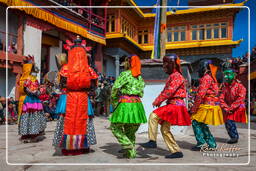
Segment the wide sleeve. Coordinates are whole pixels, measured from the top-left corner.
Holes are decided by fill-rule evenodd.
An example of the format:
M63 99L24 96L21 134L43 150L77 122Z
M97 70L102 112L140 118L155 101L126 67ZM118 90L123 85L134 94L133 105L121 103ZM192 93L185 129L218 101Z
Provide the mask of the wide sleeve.
M155 99L154 103L159 105L164 101L172 97L182 84L184 84L184 80L179 77L178 75L174 75L169 77L163 90L157 98Z
M235 110L239 107L240 107L240 105L244 104L244 103L246 96L246 88L241 84L239 84L239 86L237 90L237 96L236 100L232 103L230 107L230 111L234 111Z
M118 103L118 96L119 98L118 94L119 90L128 82L128 72L122 72L115 82L114 83L113 88L112 86L111 96L111 100L114 107L116 107Z
M203 77L200 81L200 82L196 98L195 97L195 101L191 110L191 113L195 113L197 111L205 96L207 91L209 88L211 84L211 80L206 77Z
M34 96L39 96L40 94L40 92L37 87L35 90L35 88L33 89L31 88L32 82L30 79L27 79L25 80L23 86L24 84L24 91L27 95ZM36 81L35 85L36 83L38 85L39 84L37 80Z
M219 98L220 102L220 105L222 109L226 112L230 111L229 110L229 107L225 101L225 99L227 92L226 94L226 89L224 86L223 88Z
M145 83L144 79L140 76L139 77L140 83L140 87L139 87L141 91L140 90L139 96L142 98L144 94Z

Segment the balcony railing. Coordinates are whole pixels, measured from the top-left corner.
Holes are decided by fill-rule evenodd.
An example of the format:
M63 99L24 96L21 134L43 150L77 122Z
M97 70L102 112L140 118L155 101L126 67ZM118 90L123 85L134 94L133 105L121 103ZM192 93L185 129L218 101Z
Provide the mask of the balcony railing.
M93 30L104 35L105 34L106 26L106 9L103 10L105 10L103 15L104 15L103 17L94 13L93 13L92 9L84 8L69 8L64 6L78 6L80 5L76 4L72 1L64 0L48 0L51 2L57 5L61 6L72 13L85 19L87 24L84 24L91 30ZM89 4L88 6L90 6Z
M17 35L10 33L8 33L8 44L7 49L8 47L8 52L11 53L17 54ZM6 51L6 32L2 31L0 31L0 51Z

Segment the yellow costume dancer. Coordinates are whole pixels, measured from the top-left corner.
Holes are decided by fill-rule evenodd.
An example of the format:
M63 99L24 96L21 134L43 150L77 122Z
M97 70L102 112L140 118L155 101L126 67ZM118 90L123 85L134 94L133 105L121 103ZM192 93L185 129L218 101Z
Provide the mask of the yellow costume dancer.
M222 111L219 105L219 100L218 96L219 92L219 89L216 77L217 67L214 66L210 60L202 61L199 66L200 66L199 71L199 75L201 78L200 83L195 101L193 106L191 110L192 115L191 117L192 121L192 125L197 142L196 146L191 149L197 151L201 149L201 147L207 144L209 148L216 148L216 142L209 129L208 124L216 126L219 125L224 124Z
M44 113L42 104L38 97L39 97L40 93L39 88L39 83L36 78L35 73L36 75L36 69L34 63L34 59L32 56L28 56L25 62L27 63L23 65L23 70L24 72L19 82L21 95L20 99L19 110L18 134L21 135L21 140L25 142L32 142L37 141L36 137L43 133L46 127L46 119Z

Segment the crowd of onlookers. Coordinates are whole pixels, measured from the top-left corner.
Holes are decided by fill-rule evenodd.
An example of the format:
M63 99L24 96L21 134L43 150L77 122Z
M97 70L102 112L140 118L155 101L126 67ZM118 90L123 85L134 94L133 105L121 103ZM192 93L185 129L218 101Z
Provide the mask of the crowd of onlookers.
M83 8L73 8L70 10L72 10L81 15L87 19L89 19L92 23L102 26L104 26L104 22L103 19L93 15L89 16L88 10L87 10ZM90 5L85 3L87 2L80 3L82 2L71 0L54 0L58 3L64 6L86 6ZM91 10L99 10L95 8L93 9Z
M252 50L251 54L247 53L244 55L240 57L236 58L232 58L230 59L232 62L233 63L240 65L244 63L248 63L248 60L249 56L250 56L250 62L254 61L256 58L256 48L255 46Z
M89 98L91 101L92 105L94 109L95 116L109 116L113 109L111 103L110 104L111 94L111 90L113 85L115 81L115 78L113 77L107 77L103 74L98 72L97 74L99 75L97 87L94 88L96 89L92 89L89 94Z
M8 46L8 51L9 53L13 53L16 54L17 52L17 43L13 42ZM0 40L0 50L2 51L6 51L6 47L4 45L1 39Z
M7 106L6 104L6 100L5 98L0 96L0 124L4 124L6 120L6 112L7 110L4 109L8 108L8 122L10 124L16 124L18 117L18 101L15 101L12 97L7 99Z

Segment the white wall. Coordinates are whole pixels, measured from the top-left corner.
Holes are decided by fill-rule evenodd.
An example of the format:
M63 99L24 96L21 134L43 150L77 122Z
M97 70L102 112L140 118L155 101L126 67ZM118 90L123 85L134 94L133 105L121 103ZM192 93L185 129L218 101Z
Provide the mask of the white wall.
M148 120L150 113L157 108L153 108L152 104L155 99L160 93L163 90L165 83L147 83L144 90L144 95L142 99L142 103L143 103L147 118ZM175 135L180 134L184 134L187 128L186 126L172 126L171 128L171 132ZM138 131L138 133L148 132L148 123L141 125ZM163 101L162 106L166 104ZM160 124L158 128L160 129Z
M25 24L24 37L24 54L25 56L29 55L33 55L35 58L35 63L36 65L40 70L41 66L41 53L42 35L42 31L36 28L26 25ZM38 80L40 80L40 71L38 74Z
M62 52L62 44L60 41L60 46L58 47L50 47L50 54L49 67L49 71L58 71L58 69L56 63L55 55Z

